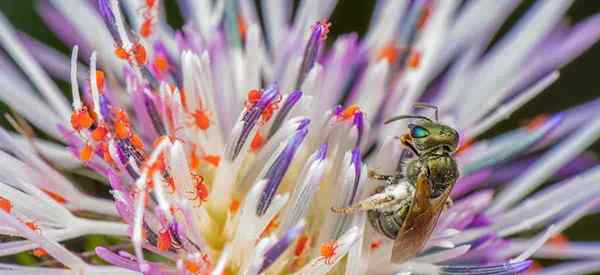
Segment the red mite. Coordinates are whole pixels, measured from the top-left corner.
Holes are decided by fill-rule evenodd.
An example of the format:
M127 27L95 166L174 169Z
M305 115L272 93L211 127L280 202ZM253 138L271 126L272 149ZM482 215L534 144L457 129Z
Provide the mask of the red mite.
M334 259L333 259L337 253L336 252L338 245L335 241L331 241L326 243L325 243L320 246L320 254L319 261L323 259L326 264L330 265L334 263Z
M192 176L194 184L194 189L196 190L188 192L189 193L193 194L194 197L190 199L192 200L196 200L198 199L202 202L206 201L208 197L209 193L208 187L207 186L204 182L204 178L201 176L196 174L192 174Z

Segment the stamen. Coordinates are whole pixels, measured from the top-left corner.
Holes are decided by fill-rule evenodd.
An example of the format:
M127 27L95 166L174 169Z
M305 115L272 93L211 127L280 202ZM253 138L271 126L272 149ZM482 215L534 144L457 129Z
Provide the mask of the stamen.
M320 47L323 42L327 37L331 23L325 19L315 23L312 28L312 32L305 49L302 64L299 73L295 88L299 89L307 75L314 65L318 56Z
M262 216L268 208L290 164L298 148L308 133L308 128L306 127L298 130L296 133L290 140L284 149L269 169L265 175L265 179L267 179L267 184L264 189L259 201L256 212L258 216Z
M120 46L123 43L119 35L118 29L116 24L116 20L114 15L110 7L109 0L98 0L98 5L100 13L101 14L104 21L112 37L116 44Z
M243 114L241 121L243 123L241 131L238 137L234 140L232 144L227 150L227 155L230 160L235 160L240 152L249 135L259 119L264 109L268 106L280 95L276 83L262 93L259 101Z
M72 97L73 101L72 105L75 111L76 110L80 110L82 106L79 90L77 78L77 67L78 51L78 47L76 44L73 48L71 58L71 79Z
M270 139L281 126L287 116L291 110L295 105L301 98L303 94L300 90L296 90L289 94L280 110L277 114L272 124L271 128L267 137L267 139Z
M292 228L276 243L264 254L264 259L259 272L260 273L264 272L267 268L277 260L289 246L293 242L298 238L303 231L305 226L304 221L300 221L297 225Z
M358 131L358 137L356 142L355 147L360 147L361 144L363 139L365 127L364 119L364 115L361 111L357 111L354 115L354 118L353 123L357 129Z
M159 135L163 136L167 134L160 115L159 111L151 97L147 94L150 92L146 89L143 93L143 95L145 106L149 116L150 116L152 123L156 131Z
M96 70L96 57L97 53L94 51L91 56L90 61L90 77L91 83L90 87L92 92L93 109L98 118L99 121L104 121L103 116L100 109L100 96L97 83Z

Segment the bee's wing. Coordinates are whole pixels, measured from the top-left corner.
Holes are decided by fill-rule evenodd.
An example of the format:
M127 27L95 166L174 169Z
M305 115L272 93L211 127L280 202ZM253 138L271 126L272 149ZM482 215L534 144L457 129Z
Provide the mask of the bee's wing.
M441 195L434 199L430 198L431 191L430 187L430 183L425 173L421 173L417 178L415 195L407 215L394 243L392 253L392 261L396 263L402 263L419 253L423 249L433 230L442 211L451 190L451 186Z

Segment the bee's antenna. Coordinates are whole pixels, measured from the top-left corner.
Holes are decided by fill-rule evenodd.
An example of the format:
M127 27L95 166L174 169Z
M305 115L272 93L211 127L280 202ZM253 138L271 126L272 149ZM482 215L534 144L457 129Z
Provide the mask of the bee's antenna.
M423 119L431 122L433 121L429 118L424 116L414 115L402 115L394 117L393 117L385 121L384 124L386 124L390 123L394 121L405 119L412 119L410 118Z
M434 111L435 120L438 121L438 108L437 106L425 103L416 103L412 105L414 106L412 107L417 108L426 108L433 109Z

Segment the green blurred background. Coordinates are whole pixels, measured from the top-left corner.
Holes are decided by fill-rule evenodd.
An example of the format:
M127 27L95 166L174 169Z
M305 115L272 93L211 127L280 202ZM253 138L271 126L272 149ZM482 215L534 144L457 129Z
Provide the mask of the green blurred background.
M485 136L491 136L518 126L524 121L538 114L555 112L600 97L600 44L597 44L561 71L561 76L559 80L539 96L523 107L510 118L488 132ZM68 55L71 49L63 44L49 31L36 13L35 5L40 1L32 0L0 0L0 11L5 14L16 28L39 40L56 48ZM375 1L369 0L341 0L330 20L333 24L331 36L335 37L340 34L351 32L363 33L367 27ZM600 241L600 235L597 229L600 225L600 215L587 216L565 232L570 239L577 240L593 240ZM600 0L576 0L569 10L566 19L574 23L596 13L600 13ZM74 241L69 245L79 250L89 250L98 245L118 244L118 240L109 239L99 236L92 236ZM166 0L169 22L177 26L182 24L180 16L176 12L176 3L172 0ZM522 3L506 23L502 30L506 31L524 12L534 1L530 0ZM88 191L108 195L105 188L93 185L84 187ZM19 262L35 262L31 255L19 255ZM596 142L590 149L598 154L600 150L600 142ZM6 106L0 106L0 111L5 110ZM61 83L61 87L66 88L65 83ZM489 14L481 16L494 16Z

